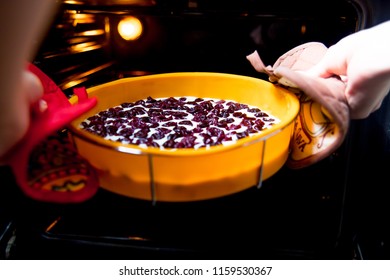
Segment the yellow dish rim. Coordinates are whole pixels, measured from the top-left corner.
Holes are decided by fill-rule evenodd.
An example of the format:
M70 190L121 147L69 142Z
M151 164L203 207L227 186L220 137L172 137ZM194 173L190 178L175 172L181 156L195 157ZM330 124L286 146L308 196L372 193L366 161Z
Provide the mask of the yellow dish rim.
M197 149L189 148L167 149L163 149L155 147L144 147L133 144L125 144L105 139L101 137L85 131L78 127L80 123L78 118L69 125L69 129L73 135L87 142L109 149L115 150L124 153L139 155L174 156L183 157L217 153L264 141L286 128L295 120L299 112L299 101L294 93L290 92L283 88L279 87L292 101L296 106L296 111L294 114L290 114L289 120L275 124L271 127L257 134L237 140L235 143L227 145L218 145L210 147L204 147ZM154 74L145 76L137 77L124 78L92 87L86 90L93 90L109 86L110 84L117 83L125 83L130 80L139 80L154 79L157 77L168 77L193 76L213 76L238 77L241 79L245 79L252 80L257 78L232 74L208 72L177 72L173 73ZM77 103L78 99L77 96L72 96L69 100L72 104Z

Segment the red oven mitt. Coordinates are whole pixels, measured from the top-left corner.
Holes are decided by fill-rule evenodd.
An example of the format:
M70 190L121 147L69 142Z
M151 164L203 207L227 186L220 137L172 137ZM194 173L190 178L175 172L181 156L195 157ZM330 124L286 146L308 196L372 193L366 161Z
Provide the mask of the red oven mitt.
M66 96L51 79L33 64L28 64L28 70L38 76L44 88L44 94L41 101L45 106L44 110L33 110L29 129L24 137L11 151L7 156L7 160L13 171L17 183L26 195L37 200L56 203L72 203L85 201L95 194L99 185L95 171L86 160L80 157L73 147L67 134L63 131L70 122L96 105L97 101L95 98L88 98L85 88L78 88L73 91L78 96L78 103L73 105L68 100Z
M308 166L317 162L332 154L343 142L348 130L350 117L348 104L344 94L345 89L345 85L338 76L325 79L308 75L304 71L317 64L325 54L327 49L323 44L315 42L311 42L296 47L286 53L279 58L273 66L265 66L257 52L248 55L247 58L254 68L259 72L267 73L270 81L284 87L296 93L301 105L299 114L296 120L293 137L291 141L291 151L287 164L290 168L300 168Z

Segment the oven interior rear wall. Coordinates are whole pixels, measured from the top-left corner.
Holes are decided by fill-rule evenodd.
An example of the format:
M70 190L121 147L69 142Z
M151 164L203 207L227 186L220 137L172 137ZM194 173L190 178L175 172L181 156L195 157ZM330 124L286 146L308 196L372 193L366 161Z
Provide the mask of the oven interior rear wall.
M113 6L84 6L64 5L37 56L35 61L45 70L65 89L83 83L90 85L102 83L101 72L106 79L116 79L120 77L166 72L195 71L208 71L259 76L247 62L245 56L258 49L268 64L272 64L281 54L302 43L312 41L320 41L327 45L331 45L344 36L353 32L359 27L361 16L353 5L343 1L331 1L319 8L317 4L306 1L293 4L289 1L281 2L277 5L262 1L238 1L234 4L228 4L223 1L199 1L194 8L189 3L198 1L156 1L156 5L151 7ZM138 17L143 25L143 32L138 40L126 41L120 36L117 27L119 21L129 15ZM107 78L107 72L113 76Z
M364 174L361 160L371 160L372 153L360 150L363 143L356 138L372 128L371 122L377 123L375 133L382 146L375 145L375 158L382 154L382 149L389 151L383 133L388 125L380 121L382 117L390 120L388 111L383 111L363 122L353 122L351 131L342 147L330 157L315 165L299 170L291 170L285 167L264 182L260 190L255 187L233 195L204 201L185 203L155 203L124 197L101 190L92 200L76 205L52 205L31 200L20 194L12 176L5 167L0 170L5 182L1 198L4 217L4 234L0 236L1 257L20 259L81 259L209 258L234 259L335 259L367 258L386 255L371 248L384 238L382 230L374 237L367 234L367 221L361 217L383 190L378 184L368 203L363 197L366 191L356 173ZM100 1L89 1L76 5L63 3L33 62L46 73L70 96L74 87L98 85L118 78L169 72L204 71L238 74L267 79L252 68L245 57L256 49L269 65L286 51L304 42L318 41L330 46L343 37L386 18L376 1L285 1L274 3L259 1L189 1L155 1L155 6L139 7L127 5L102 5ZM144 32L138 40L126 41L121 38L116 27L121 18L130 15L138 17L144 25ZM362 255L361 247L366 248L367 255ZM372 209L370 215L378 215Z

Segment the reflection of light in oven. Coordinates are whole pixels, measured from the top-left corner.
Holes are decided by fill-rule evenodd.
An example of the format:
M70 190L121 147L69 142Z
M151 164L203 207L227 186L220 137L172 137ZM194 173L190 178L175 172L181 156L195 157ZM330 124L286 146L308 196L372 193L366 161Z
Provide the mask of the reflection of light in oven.
M56 27L59 29L66 29L70 24L74 27L87 24L92 24L96 23L96 16L92 14L82 14L76 13L73 11L68 11L64 13L64 18L65 16L67 20L63 22L57 24Z
M64 4L73 4L78 5L83 4L83 1L71 0L64 0L64 2L63 0Z
M66 79L60 84L59 85L62 90L65 90L78 85L88 80L89 76L93 75L108 68L112 66L113 62L109 62L84 72L76 75L70 76Z
M302 25L301 26L301 33L303 36L306 32L307 28L305 24L304 24Z
M118 25L118 31L121 37L126 40L134 40L138 39L141 35L143 31L143 27L141 22L138 18L130 16L121 20Z
M76 45L71 46L70 48L72 53L76 53L89 51L101 48L101 46L100 44L96 44L96 42L87 42L85 43L80 43Z
M152 6L156 5L156 1L154 0L62 0L64 4L77 5L102 5L111 6L120 5L141 6Z
M136 236L129 236L128 238L129 240L142 241L148 241L148 239L142 237Z
M61 218L60 217L58 218L51 223L46 229L45 232L49 232L60 220Z
M74 36L97 36L105 34L105 30L101 29L97 29L95 30L90 30L77 33L74 34Z

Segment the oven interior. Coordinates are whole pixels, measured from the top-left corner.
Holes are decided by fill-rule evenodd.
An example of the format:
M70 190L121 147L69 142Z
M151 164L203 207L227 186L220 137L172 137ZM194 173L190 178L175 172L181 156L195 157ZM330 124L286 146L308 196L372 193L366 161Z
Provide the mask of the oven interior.
M1 168L2 186L0 199L0 257L12 259L174 259L180 258L229 259L324 259L383 258L390 256L387 248L388 232L385 221L388 217L386 171L390 166L390 110L387 98L381 109L366 120L353 121L346 141L332 156L314 165L300 170L292 170L286 167L264 182L260 189L255 186L239 193L219 198L195 202L176 203L143 201L117 195L101 189L94 198L81 204L59 205L34 201L22 195L15 183L13 176L5 166ZM256 49L268 65L272 64L283 53L302 43L317 41L329 46L349 34L387 19L389 4L384 1L243 1L201 0L139 1L63 1L56 16L37 52L34 63L53 79L69 97L76 86L90 87L120 78L171 72L220 72L251 76L263 79L268 79L253 69L245 57ZM127 41L120 36L117 27L120 20L129 16L137 17L143 25L143 33L137 40Z

